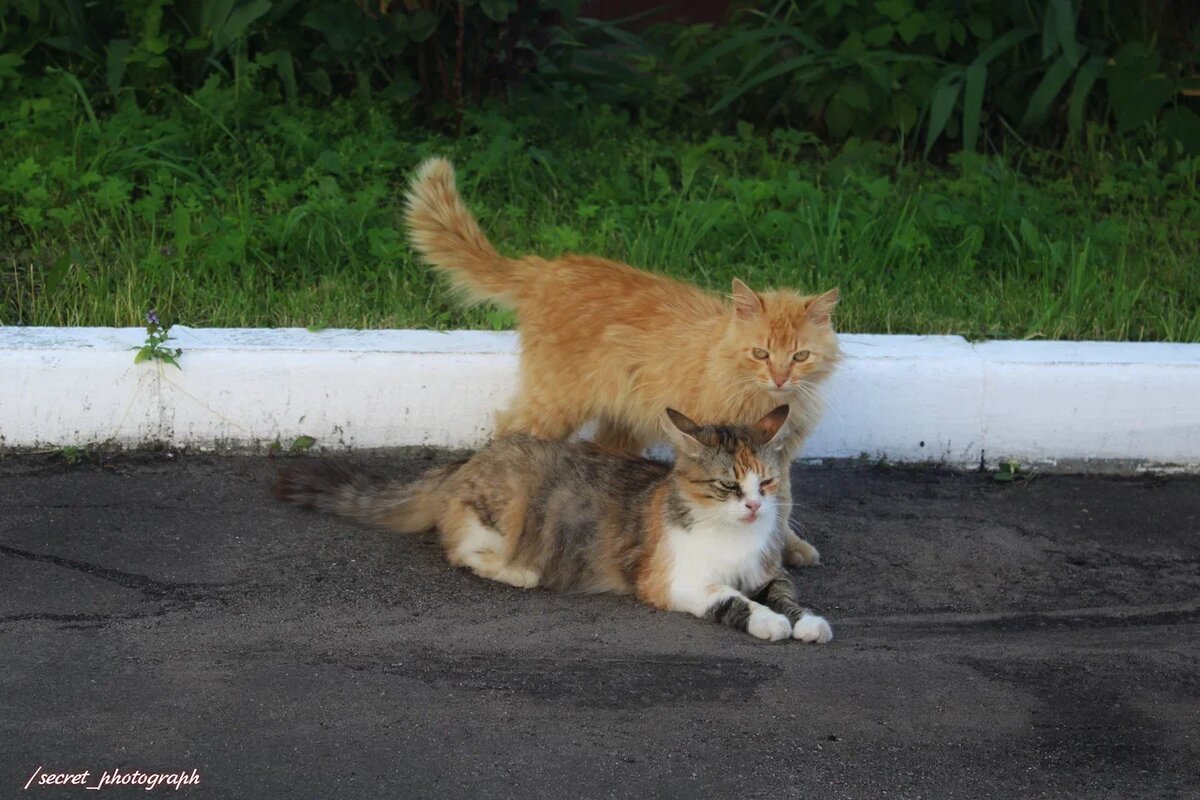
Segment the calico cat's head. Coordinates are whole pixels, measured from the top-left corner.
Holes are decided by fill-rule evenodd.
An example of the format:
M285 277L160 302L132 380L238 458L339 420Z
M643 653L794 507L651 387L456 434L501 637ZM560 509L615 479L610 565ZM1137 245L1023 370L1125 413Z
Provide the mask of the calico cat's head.
M778 512L777 495L781 482L787 479L781 432L789 413L789 406L781 405L752 425L699 425L674 409L667 409L665 429L676 451L675 475L680 492L691 507L695 519L717 520L736 525L764 524L774 525Z
M757 293L739 280L733 279L733 314L723 345L725 358L742 386L749 385L771 392L784 401L792 394L806 391L806 386L820 381L830 373L840 356L836 335L831 324L831 316L840 295L836 288L817 296L804 296L785 290Z

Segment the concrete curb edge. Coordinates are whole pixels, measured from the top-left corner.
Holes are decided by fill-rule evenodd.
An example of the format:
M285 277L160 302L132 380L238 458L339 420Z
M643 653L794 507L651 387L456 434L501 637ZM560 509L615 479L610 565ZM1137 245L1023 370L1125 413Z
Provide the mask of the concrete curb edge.
M196 329L174 326L170 344L183 348L182 371L155 361L134 365L132 351L145 341L142 328L0 328L0 373L6 377L0 397L0 448L24 449L109 443L126 447L157 443L197 449L258 450L276 441L286 444L304 434L329 451L407 446L473 447L488 438L493 412L504 405L515 386L516 338L513 333L272 329ZM829 408L802 455L807 459L864 457L899 462L933 462L961 468L992 466L1009 460L1046 467L1200 472L1200 344L994 341L972 344L957 336L842 335L845 362L824 389Z

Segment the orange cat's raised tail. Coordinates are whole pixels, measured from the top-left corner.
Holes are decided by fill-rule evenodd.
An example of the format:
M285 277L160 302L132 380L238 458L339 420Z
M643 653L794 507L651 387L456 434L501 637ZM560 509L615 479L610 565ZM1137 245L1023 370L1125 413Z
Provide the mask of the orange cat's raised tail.
M453 166L445 158L430 158L419 167L406 196L406 221L412 243L429 264L445 274L456 288L471 302L491 301L512 309L516 308L516 294L523 283L521 273L529 268L521 262L500 256L488 240L471 213L460 200L456 187Z

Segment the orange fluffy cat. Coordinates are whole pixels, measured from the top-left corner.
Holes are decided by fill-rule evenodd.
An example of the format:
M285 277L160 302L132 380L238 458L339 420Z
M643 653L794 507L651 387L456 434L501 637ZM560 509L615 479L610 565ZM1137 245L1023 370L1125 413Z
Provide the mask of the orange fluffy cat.
M565 255L552 261L533 256L508 259L494 249L456 192L453 166L436 157L420 166L407 197L407 223L414 247L472 302L489 301L516 311L521 340L519 390L510 407L498 416L497 434L522 432L548 439L565 439L589 420L598 420L597 443L636 454L661 437L663 408L670 407L703 422L752 423L783 402L791 408L783 445L788 464L819 417L821 400L815 388L836 366L840 353L830 317L839 296L836 289L813 297L786 290L755 292L739 280L733 282L732 303L687 284L596 257ZM813 564L820 558L816 549L790 531L787 514L781 515L788 564ZM790 506L790 487L785 479L779 501Z

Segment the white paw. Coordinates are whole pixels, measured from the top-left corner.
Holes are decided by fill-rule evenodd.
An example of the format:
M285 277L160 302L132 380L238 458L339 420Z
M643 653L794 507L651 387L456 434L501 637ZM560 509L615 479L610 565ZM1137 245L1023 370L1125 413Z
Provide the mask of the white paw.
M748 621L747 629L750 634L758 638L770 641L777 641L788 638L792 632L792 627L787 617L764 607L753 609Z
M532 569L519 569L519 579L516 585L522 588L536 588L540 582L540 573Z
M793 638L801 641L815 643L827 643L833 639L833 633L830 625L823 617L805 612L795 624L791 634Z
M496 571L492 579L503 582L518 588L536 588L540 582L540 573L533 569L523 567L505 566Z

